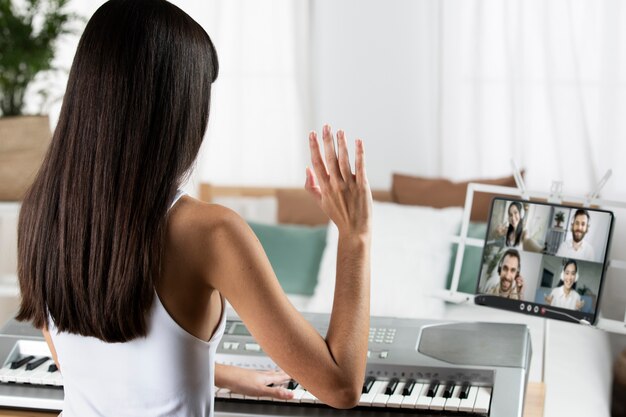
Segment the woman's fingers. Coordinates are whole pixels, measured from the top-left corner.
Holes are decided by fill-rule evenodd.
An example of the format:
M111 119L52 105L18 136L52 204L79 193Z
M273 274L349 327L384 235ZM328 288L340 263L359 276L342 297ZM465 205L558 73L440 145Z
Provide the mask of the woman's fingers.
M364 186L368 184L365 168L365 161L363 141L361 139L357 139L355 145L355 167L356 181L358 186Z
M349 160L349 156L345 134L341 129L337 133L337 157L340 171L344 181L349 182L353 182L354 178Z
M311 168L307 166L306 169L306 174L305 189L319 202L322 197L320 188L316 181L315 176Z
M328 179L329 175L322 157L321 154L318 141L316 132L311 132L309 135L309 141L312 165L316 177L319 182L320 186L326 186Z
M327 168L331 178L337 180L342 178L337 158L337 152L336 154L334 139L329 125L324 125L323 130L323 135L324 151Z

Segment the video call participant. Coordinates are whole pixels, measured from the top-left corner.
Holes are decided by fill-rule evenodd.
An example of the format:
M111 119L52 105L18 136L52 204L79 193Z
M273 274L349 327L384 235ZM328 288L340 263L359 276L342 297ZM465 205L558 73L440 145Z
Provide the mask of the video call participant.
M524 218L523 216L524 210L521 203L517 202L511 202L507 209L508 219L508 223L501 224L496 230L496 234L501 237L504 237L505 245L507 247L520 247L523 241L527 236L528 232L524 228Z
M555 307L559 307L574 310L583 310L584 302L576 290L576 284L579 276L577 264L575 260L569 258L566 262L561 272L561 278L556 288L553 289L550 294L544 297L547 304Z
M505 247L518 248L516 249L539 252L543 248L531 239L530 239L528 230L524 226L524 215L525 211L521 202L514 201L509 204L507 212L508 218L508 223L505 223L499 226L494 230L497 237L503 238Z
M584 238L589 231L590 223L589 225L590 216L587 210L583 209L578 209L575 213L571 226L572 238L562 242L556 254L556 256L567 258L574 258L582 260L595 261L595 254L593 246L584 240Z
M506 298L518 300L523 300L524 280L520 273L521 265L521 260L519 252L515 249L508 249L501 258L497 269L500 279L500 283L486 291L490 295L495 295Z

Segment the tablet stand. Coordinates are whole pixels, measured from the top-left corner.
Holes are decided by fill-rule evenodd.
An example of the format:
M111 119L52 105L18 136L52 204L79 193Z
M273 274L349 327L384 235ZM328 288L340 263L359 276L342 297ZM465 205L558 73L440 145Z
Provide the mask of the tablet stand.
M594 190L585 197L562 195L562 182L553 181L550 193L534 191L530 193L526 188L520 173L513 162L515 180L518 188L474 183L468 183L461 228L460 235L452 237L451 241L457 244L457 250L450 289L436 294L446 301L454 303L473 303L475 294L459 292L458 288L465 249L466 246L482 247L486 244L484 239L470 238L468 234L471 211L475 192L480 192L509 196L520 197L525 200L538 199L544 199L551 203L561 204L564 199L569 202L580 203L583 207L598 206L604 208L615 208L626 209L626 202L607 200L597 198L600 191L612 174L611 169L606 173ZM602 317L600 310L598 308L598 318L594 327L610 332L626 334L626 310L623 321L616 320ZM609 259L607 269L617 269L626 270L626 261L614 259Z

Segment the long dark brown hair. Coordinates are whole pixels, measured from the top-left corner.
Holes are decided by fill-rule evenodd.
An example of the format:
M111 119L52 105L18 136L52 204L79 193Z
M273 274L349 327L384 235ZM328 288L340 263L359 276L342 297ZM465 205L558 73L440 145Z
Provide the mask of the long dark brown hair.
M97 338L109 342L122 342L147 334L146 313L153 302L155 281L160 273L168 208L178 187L194 163L208 123L211 86L218 73L217 55L209 36L194 20L177 7L163 0L111 0L99 8L88 23L80 40L71 70L59 121L43 164L24 200L19 219L18 242L18 273L22 299L17 319L32 320L36 327L44 328L50 315L58 330Z

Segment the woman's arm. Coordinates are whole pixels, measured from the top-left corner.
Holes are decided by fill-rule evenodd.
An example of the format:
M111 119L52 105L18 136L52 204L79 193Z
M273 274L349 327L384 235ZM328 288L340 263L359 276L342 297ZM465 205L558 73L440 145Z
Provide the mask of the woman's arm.
M363 143L357 140L356 157L356 173L352 174L348 156L346 141L342 131L338 135L338 150L336 154L330 128L324 127L325 164L315 134L309 135L313 166L319 185L311 170L307 170L307 188L338 227L339 235L335 295L328 331L324 338L309 324L289 302L281 288L260 243L245 221L231 211L223 209L220 222L207 232L204 246L210 259L205 259L207 283L224 295L236 310L264 351L287 373L323 402L338 408L352 408L359 400L365 372L369 321L370 270L369 263L371 194L365 174Z

